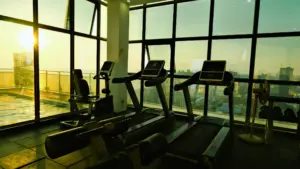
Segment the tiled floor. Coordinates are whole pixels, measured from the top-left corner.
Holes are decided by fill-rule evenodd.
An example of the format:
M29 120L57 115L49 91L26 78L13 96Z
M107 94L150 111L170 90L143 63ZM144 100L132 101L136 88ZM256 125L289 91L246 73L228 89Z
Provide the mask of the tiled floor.
M0 169L14 169L18 168L23 169L63 169L67 168L74 169L83 169L96 163L91 157L90 152L88 148L82 149L65 156L52 160L46 156L44 146L44 141L47 135L59 131L58 125L50 125L39 129L17 133L14 133L10 136L2 136L0 139ZM280 168L299 169L300 167L300 152L299 143L294 138L281 133L275 133L274 141L272 145L251 145L241 142L237 137L234 143L233 150L233 156L227 163L224 169L261 169L259 168L268 169Z
M49 134L54 133L59 131L58 125L52 125L33 131L29 131L20 133L16 133L10 136L1 137L0 144L0 169L14 169L18 168L27 169L62 169L67 168L78 169L82 169L88 166L95 164L90 157L90 152L88 148L82 149L65 156L58 158L54 160L49 159L45 153L44 144L45 139Z

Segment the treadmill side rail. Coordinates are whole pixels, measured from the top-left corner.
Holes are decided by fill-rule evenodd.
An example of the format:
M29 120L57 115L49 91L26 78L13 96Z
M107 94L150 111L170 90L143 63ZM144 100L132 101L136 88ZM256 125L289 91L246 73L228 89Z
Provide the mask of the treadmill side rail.
M208 158L210 159L214 159L217 155L219 150L227 137L229 136L230 132L230 128L228 127L223 127L218 133L215 137L211 143L208 147L203 154L203 156Z

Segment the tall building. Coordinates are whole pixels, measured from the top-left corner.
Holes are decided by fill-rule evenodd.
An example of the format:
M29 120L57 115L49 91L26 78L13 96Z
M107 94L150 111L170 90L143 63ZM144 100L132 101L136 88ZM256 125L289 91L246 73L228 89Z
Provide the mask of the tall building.
M32 87L34 83L33 71L34 69L33 57L33 53L28 52L25 52L21 53L15 53L13 54L14 60L14 76L15 86L18 87Z
M290 67L285 67L287 68L280 68L279 76L279 80L282 80L289 81L293 79L293 73L294 69ZM285 85L281 85L279 88L279 96L286 97L290 96L289 95L289 87Z

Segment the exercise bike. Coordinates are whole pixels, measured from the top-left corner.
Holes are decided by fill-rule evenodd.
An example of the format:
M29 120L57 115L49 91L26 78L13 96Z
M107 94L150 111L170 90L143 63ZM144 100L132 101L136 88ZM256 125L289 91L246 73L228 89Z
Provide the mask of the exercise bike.
M114 63L110 61L106 61L99 72L93 79L101 79L105 80L105 87L101 92L105 94L105 98L99 98L99 96L95 96L90 94L90 89L87 81L83 79L83 75L81 69L75 69L72 71L73 75L73 80L75 87L75 94L71 96L69 100L71 107L72 116L72 120L63 121L60 123L62 128L67 129L74 128L80 126L89 121L95 118L98 119L103 119L108 118L114 116L113 97L110 93L109 84L109 77L113 68ZM87 112L79 108L79 104L84 105L88 105L88 108Z

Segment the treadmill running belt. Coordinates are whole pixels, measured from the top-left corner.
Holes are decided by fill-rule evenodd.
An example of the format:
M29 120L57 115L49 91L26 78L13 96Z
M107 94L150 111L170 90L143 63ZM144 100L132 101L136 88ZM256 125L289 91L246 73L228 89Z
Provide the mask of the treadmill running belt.
M221 128L221 127L215 125L198 123L198 124L185 133L172 143L169 146L168 151L169 153L181 156L192 159L197 160L201 159L203 153L207 148L218 133Z

